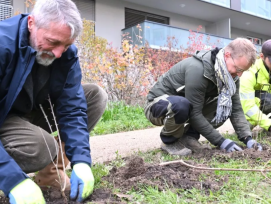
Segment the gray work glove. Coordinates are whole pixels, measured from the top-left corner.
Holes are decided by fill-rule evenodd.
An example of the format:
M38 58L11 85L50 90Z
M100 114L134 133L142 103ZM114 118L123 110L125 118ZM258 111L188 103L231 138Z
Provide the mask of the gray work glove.
M258 143L254 140L252 139L248 141L246 145L247 145L247 148L251 149L249 148L253 148L258 151L262 151L263 148L262 148L261 144Z
M220 149L222 150L226 150L226 152L242 151L242 150L236 143L229 139L225 139L223 143L220 145Z

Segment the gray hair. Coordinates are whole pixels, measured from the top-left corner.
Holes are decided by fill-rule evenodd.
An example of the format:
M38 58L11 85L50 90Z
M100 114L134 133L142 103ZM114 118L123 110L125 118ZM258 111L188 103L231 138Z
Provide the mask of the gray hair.
M78 35L79 36L83 28L82 21L80 14L74 2L70 0L37 0L35 5L31 13L34 17L37 28L48 28L51 22L59 23L63 25L67 25L71 30L71 39L75 39Z
M245 56L250 64L251 65L255 63L257 57L256 54L256 49L252 42L249 40L245 38L237 38L234 40L229 44L225 47L225 51L229 51L231 54L233 58L235 58Z

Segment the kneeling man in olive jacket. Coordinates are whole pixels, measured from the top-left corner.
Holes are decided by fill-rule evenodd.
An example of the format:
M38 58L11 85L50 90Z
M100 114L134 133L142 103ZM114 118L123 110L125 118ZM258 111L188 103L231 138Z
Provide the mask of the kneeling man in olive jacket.
M239 77L256 61L256 53L254 45L248 40L243 38L237 38L224 48L219 50L218 48L208 51L199 51L193 56L183 60L175 65L167 72L160 77L147 96L147 102L145 108L145 114L149 121L158 126L164 126L160 134L162 142L161 148L170 154L177 155L186 155L192 152L198 152L208 147L199 143L200 134L214 145L219 147L227 152L239 151L243 150L230 139L226 139L215 129L219 127L229 118L240 140L246 144L248 148L255 148L261 151L262 149L261 145L252 139L251 131L243 112L240 101L239 94Z

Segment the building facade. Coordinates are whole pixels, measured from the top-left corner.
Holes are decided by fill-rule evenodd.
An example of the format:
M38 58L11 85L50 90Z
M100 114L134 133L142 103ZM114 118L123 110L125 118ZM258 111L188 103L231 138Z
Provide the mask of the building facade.
M106 38L110 42L116 47L120 47L123 33L129 32L135 43L140 44L148 42L153 48L163 46L166 42L167 36L174 36L180 40L180 45L187 44L189 34L189 30L196 30L201 25L201 31L204 36L204 40L208 40L213 43L219 41L222 47L237 37L244 37L253 41L259 49L261 44L266 40L271 38L271 4L270 0L177 0L74 0L80 11L83 18L95 21L95 29L96 35ZM25 5L25 0L0 0L0 21L18 12L30 12L29 8ZM137 24L141 24L141 31L138 30ZM138 40L138 31L143 38Z

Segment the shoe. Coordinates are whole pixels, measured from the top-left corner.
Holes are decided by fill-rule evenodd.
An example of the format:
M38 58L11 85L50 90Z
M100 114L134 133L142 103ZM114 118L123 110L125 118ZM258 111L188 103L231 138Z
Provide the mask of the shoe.
M177 140L177 141L171 144L166 144L162 142L161 145L161 149L171 155L175 155L184 156L192 154L192 151L180 143L180 140Z
M48 165L43 169L39 171L34 180L41 189L45 189L49 187L51 187L59 189L61 188L59 181L59 175L58 177L56 166L52 163L51 163ZM61 155L59 149L58 162L58 171L60 175L61 179L62 186L63 186L65 181L66 181L66 186L64 191L69 191L71 186L69 177L64 172L63 164ZM63 154L64 161L65 169L69 163L69 161L64 152ZM64 143L62 143L62 150L64 151ZM57 162L55 161L54 161L55 163Z
M200 143L197 139L191 136L185 135L184 135L180 138L180 142L187 148L191 150L193 151L191 152L199 153L203 150L207 149L211 149L211 148L208 144L204 144L204 145Z

